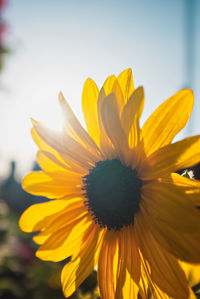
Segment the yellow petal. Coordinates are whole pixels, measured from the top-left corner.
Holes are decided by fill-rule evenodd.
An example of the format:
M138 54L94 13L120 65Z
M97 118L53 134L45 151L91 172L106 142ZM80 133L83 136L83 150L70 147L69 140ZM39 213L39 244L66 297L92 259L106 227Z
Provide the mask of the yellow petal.
M36 256L43 260L47 260L57 262L65 259L70 256L74 255L78 251L82 241L84 234L90 234L93 228L93 224L91 220L86 217L79 218L75 219L70 223L62 227L53 233L40 247L36 252Z
M141 204L147 211L151 216L156 223L162 227L163 223L168 225L176 230L179 230L183 232L191 233L196 232L200 233L200 212L193 204L189 199L188 201L188 195L181 189L176 187L173 181L169 182L159 182L155 181L144 185L142 190L142 194L143 200Z
M64 232L69 231L68 227L72 228L71 229L79 222L88 214L82 203L82 205L74 203L68 206L67 207L67 208L60 212L50 217L46 217L36 225L36 229L37 228L39 227L42 228L40 232L33 237L34 242L35 242L40 245L45 243L51 236L53 234L58 231L58 236L60 231L62 231L62 228L65 227Z
M68 165L64 162L60 156L57 151L56 151L50 146L41 138L37 132L34 127L31 130L31 134L33 139L39 148L40 150L51 153L53 155L62 163L66 164L66 167L69 167L69 165ZM36 122L32 120L35 126Z
M125 103L126 103L134 91L134 87L133 80L132 70L129 68L121 72L117 78L121 87L123 94Z
M189 299L196 299L197 298L192 289L190 287L189 289Z
M178 92L167 100L156 109L153 113L147 120L142 128L142 139L144 143L144 148L147 156L154 152L158 149L170 143L180 130L185 127L187 123L191 113L193 107L194 99L192 91L187 89L183 89Z
M101 246L103 230L102 232L96 225L90 234L86 233L82 241L78 255L71 260L62 270L61 279L63 291L65 296L68 297L76 291L79 286L87 277L91 273L95 266L96 266Z
M101 94L102 90L105 94L105 96L111 93L111 92L113 88L114 82L115 84L116 79L115 75L110 75L105 81L101 90L100 91Z
M55 149L50 146L47 138L44 140L42 139L36 130L34 126L31 130L31 133L34 140L37 145L42 152L49 153L52 158L53 155L56 159L58 161L62 164L65 165L66 168L72 171L80 173L85 173L85 169L76 163L73 162L71 158L70 160L68 157L68 164L65 160L64 161L65 157L61 157L61 154L56 151ZM35 127L37 124L37 122L32 120Z
M147 222L147 227L151 227L151 231L154 237L160 245L160 246L164 248L178 259L190 263L200 263L200 245L199 247L200 234L191 232L191 233L180 232L180 230L177 230L172 227L166 222L163 221L162 223L154 221L150 214L142 207L141 207L143 215Z
M53 178L49 176L42 172L31 172L23 179L22 188L33 195L44 196L51 199L63 197L63 196L71 193L75 193L79 192L81 195L81 184L80 179L77 178L73 176L62 179L58 177L57 178Z
M129 142L129 146L132 148L136 148L138 145L140 138L140 130L139 123L141 115L143 110L144 104L144 91L142 87L138 87L133 93L124 107L121 116L121 120L122 126L128 138Z
M53 172L57 172L57 171L61 172L65 172L67 176L67 173L70 173L70 169L67 165L63 163L55 157L52 153L45 151L38 151L37 156L37 161L39 165L44 171L49 173ZM74 173L74 175L77 175L77 173Z
M133 229L132 227L126 227L120 230L119 237L119 254L117 274L116 290L115 297L118 298L133 298L137 299L139 290L140 272L140 259L139 254L134 242L135 241Z
M81 220L88 215L88 212L84 205L83 199L80 198L79 200L68 200L69 202L68 206L61 211L55 214L48 217L44 217L44 219L43 219L36 224L34 229L40 231L38 234L34 235L33 239L36 243L40 245L47 241L47 240L51 235L57 231L58 231L64 227L69 226L73 229L73 225L74 226Z
M112 156L112 154L113 150L112 145L105 131L102 120L101 112L102 104L105 98L111 91L116 78L114 75L112 75L108 77L100 91L98 98L97 105L97 109L99 122L100 134L100 147L104 154L105 158L108 158Z
M187 299L189 292L185 275L179 264L177 260L159 245L153 237L144 219L141 214L137 214L135 218L135 227L137 242L140 248L141 252L143 256L147 261L151 269L151 277L153 281L157 284L159 288L165 292L173 298L183 298Z
M136 299L138 298L138 294L139 290L138 287L131 276L127 269L125 269L125 274L124 283L122 289L123 290L116 293L116 298L123 298L121 299L128 298ZM119 297L118 295L119 293Z
M50 218L52 219L48 221L48 225L45 226L45 229L39 234L44 236L55 233L59 230L65 227L66 231L69 224L71 227L71 225L74 221L79 220L79 221L85 217L88 216L88 211L86 207L85 206L83 200L82 202L76 201L78 202L73 202L60 212Z
M64 126L68 135L70 136L85 147L92 153L98 154L99 153L99 149L97 145L94 141L81 125L80 123L71 109L68 103L64 97L62 93L60 93L59 96L59 101L62 109L62 113L64 122Z
M170 184L168 183L175 185L181 194L182 193L186 194L187 198L188 202L189 201L196 207L200 206L200 181L198 180L187 178L176 173L172 173L170 177L168 178L161 178L160 180L164 185L165 183Z
M117 252L117 242L116 233L112 231L107 231L104 237L101 250L100 252L98 264L98 281L101 297L107 299L114 299L115 297L115 293L116 273L116 267L114 267L115 261L114 263L114 258Z
M35 204L29 207L22 215L19 222L20 227L23 231L28 232L37 231L43 229L43 225L42 227L37 226L37 224L41 222L43 220L45 220L44 225L47 226L52 216L56 214L61 211L72 203L77 201L82 203L82 199L75 199L73 200L55 200L43 203L37 204Z
M158 150L146 159L140 171L143 179L152 179L158 177L166 176L170 173L175 172L178 170L192 166L196 164L200 161L200 136L192 136L194 137L189 137L180 141L166 146Z
M114 94L109 94L104 100L101 109L101 114L103 125L107 134L113 145L117 154L117 156L123 160L126 160L128 153L128 142L125 134L122 128L119 116L119 113L116 100Z
M117 79L116 79L113 86L111 93L114 93L115 97L117 101L119 112L120 114L122 107L123 109L124 103L125 105L123 94L119 83Z
M120 246L123 247L124 245L124 254L123 261L124 259L125 268L127 268L129 273L136 283L136 284L140 285L139 284L141 273L141 265L139 253L135 238L135 233L133 227L134 226L129 226L122 229L120 234L119 243L119 253L120 251Z
M71 137L69 135L60 133L59 134L54 132L46 127L42 124L38 122L36 122L36 124L34 128L42 140L49 146L55 150L64 161L72 167L77 164L82 168L86 168L90 167L91 163L95 163L95 161L100 157L95 152L91 153L79 143Z
M180 261L181 266L186 274L187 277L189 281L189 283L191 287L199 283L200 283L200 265L194 265L181 262Z
M100 136L98 119L97 108L97 103L99 92L98 88L93 80L89 78L90 79L87 79L84 85L82 95L82 108L86 125L87 127L88 132L93 139L96 143L98 146L100 143Z

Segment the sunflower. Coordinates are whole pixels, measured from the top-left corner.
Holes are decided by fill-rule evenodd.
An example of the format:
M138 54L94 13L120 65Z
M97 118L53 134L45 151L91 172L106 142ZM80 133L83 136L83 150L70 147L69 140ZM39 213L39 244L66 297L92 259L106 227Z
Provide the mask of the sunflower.
M154 298L191 298L192 294L180 261L195 264L200 263L200 212L197 208L200 204L200 182L180 176L176 171L194 165L200 161L200 136L193 136L172 144L173 137L187 124L193 105L193 92L184 88L168 99L153 112L141 129L139 123L144 104L144 92L142 87L134 88L132 73L131 69L126 69L116 78L113 74L107 78L100 91L92 79L86 79L82 95L82 107L87 129L83 129L61 92L59 98L64 122L62 132L56 133L50 130L41 123L33 120L32 136L39 148L37 159L42 171L29 173L23 180L23 187L27 192L53 199L48 202L33 205L24 212L20 220L20 228L26 232L39 232L32 238L40 246L36 253L38 258L57 262L72 257L62 270L61 279L64 295L69 297L96 267L101 298L105 299L136 298L148 298L150 292Z

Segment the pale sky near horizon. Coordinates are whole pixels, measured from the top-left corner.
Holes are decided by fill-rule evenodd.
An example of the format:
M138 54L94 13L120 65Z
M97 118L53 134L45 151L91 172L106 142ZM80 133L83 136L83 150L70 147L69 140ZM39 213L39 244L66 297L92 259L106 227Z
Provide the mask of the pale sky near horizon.
M18 1L10 0L4 14L4 18L9 26L6 44L11 48L11 54L6 57L4 70L0 76L0 178L8 171L9 161L13 159L17 161L19 176L24 175L31 167L37 149L30 135L30 116L43 122L52 127L58 128L61 123L61 117L57 98L58 92L62 90L79 119L83 122L83 118L81 110L81 94L84 81L89 77L93 78L100 88L105 78L111 73L118 74L127 67L131 67L133 71L135 86L144 85L146 102L142 119L142 123L160 103L187 84L187 76L185 66L185 13L183 0L172 1L148 0L139 1L95 0L86 1L78 0L70 1L58 0L28 1L24 0ZM192 116L192 124L177 137L181 138L190 135L198 134L200 130L199 116L200 112L200 55L200 2L197 1L195 16L195 79L192 85L196 99L195 110Z

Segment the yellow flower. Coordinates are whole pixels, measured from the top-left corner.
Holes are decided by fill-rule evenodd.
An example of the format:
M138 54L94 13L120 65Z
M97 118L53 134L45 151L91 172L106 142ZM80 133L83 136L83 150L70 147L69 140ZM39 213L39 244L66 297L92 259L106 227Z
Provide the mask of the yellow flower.
M61 276L63 291L66 297L71 295L93 270L97 265L98 271L98 283L102 299L137 298L138 292L142 298L148 298L149 291L156 298L189 298L191 293L185 274L180 265L179 260L195 264L200 263L200 211L196 208L200 203L200 182L175 174L178 169L186 168L200 161L200 136L190 137L175 143L171 143L176 134L186 125L193 107L193 92L185 89L178 92L159 106L140 129L139 123L144 103L144 92L142 87L134 88L131 69L126 69L117 78L113 75L109 76L100 91L92 79L88 79L85 83L82 96L82 105L87 131L79 123L62 94L59 95L64 121L63 131L59 134L51 131L39 122L33 121L32 135L39 148L37 159L42 171L29 173L23 180L23 189L35 195L45 196L53 200L46 203L36 204L26 210L20 220L20 228L26 232L39 231L33 240L41 246L35 254L41 259L58 262L71 256L71 261L64 266Z

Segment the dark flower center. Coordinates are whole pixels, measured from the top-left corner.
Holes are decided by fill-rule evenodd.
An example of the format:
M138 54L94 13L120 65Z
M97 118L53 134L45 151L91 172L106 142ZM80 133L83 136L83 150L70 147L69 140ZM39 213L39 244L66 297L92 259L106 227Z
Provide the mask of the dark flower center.
M136 170L124 165L117 159L109 160L99 161L83 179L83 189L85 192L86 198L85 203L88 209L91 213L96 223L103 227L107 227L109 229L119 230L124 226L130 225L134 223L134 215L139 209L139 205L141 197L141 192L142 182L137 175L137 171Z

